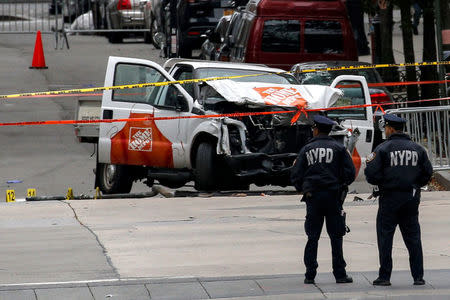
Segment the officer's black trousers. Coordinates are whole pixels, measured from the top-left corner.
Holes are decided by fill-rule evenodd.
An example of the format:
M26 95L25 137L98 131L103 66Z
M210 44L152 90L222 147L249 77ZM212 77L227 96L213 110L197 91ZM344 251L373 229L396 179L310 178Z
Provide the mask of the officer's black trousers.
M397 193L383 193L380 197L380 202L377 217L377 237L380 263L379 276L382 279L389 280L391 275L392 267L392 248L394 232L398 223L405 244L409 253L409 260L412 277L415 279L423 279L423 257L421 241L420 227L418 219L418 215L419 197L412 197L412 193Z
M344 224L341 214L342 206L340 202L340 195L338 190L325 190L321 191L315 191L311 193L311 197L306 199L306 203L307 213L305 223L305 229L308 239L304 253L304 261L306 268L305 278L314 279L316 275L316 270L318 266L317 259L317 255L318 243L325 218L327 231L331 241L332 253L332 259L333 273L336 278L344 278L346 275L345 267L346 263L343 257L343 246Z

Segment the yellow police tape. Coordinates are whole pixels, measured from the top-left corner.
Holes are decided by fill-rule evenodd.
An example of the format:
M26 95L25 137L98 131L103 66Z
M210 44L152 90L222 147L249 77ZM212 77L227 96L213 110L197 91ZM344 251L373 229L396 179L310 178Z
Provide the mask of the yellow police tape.
M104 91L122 89L140 88L154 86L163 86L177 84L196 83L200 82L213 81L228 79L235 79L239 78L263 76L269 74L281 74L304 73L323 71L353 70L377 68L402 67L431 66L446 65L450 65L450 61L440 61L436 62L409 63L393 64L381 64L363 65L339 67L308 69L297 71L290 71L263 73L243 75L216 77L197 79L191 79L172 81L133 84L105 87L100 87L77 89L41 92L33 92L5 95L0 95L0 99L17 98L23 97L38 96L56 95L78 93L86 93Z

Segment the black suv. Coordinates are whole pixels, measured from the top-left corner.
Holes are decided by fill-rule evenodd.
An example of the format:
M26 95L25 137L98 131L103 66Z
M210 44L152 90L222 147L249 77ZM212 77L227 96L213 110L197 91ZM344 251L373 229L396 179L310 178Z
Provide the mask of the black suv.
M189 58L192 57L192 49L200 49L205 39L204 35L207 30L213 30L222 16L232 14L234 4L232 0L170 0L172 1L162 0L167 3L165 6L163 3L165 17L160 20L166 24L159 27L164 29L164 33L166 40L166 46L165 53L167 57L174 56ZM176 46L171 44L175 42L176 36Z

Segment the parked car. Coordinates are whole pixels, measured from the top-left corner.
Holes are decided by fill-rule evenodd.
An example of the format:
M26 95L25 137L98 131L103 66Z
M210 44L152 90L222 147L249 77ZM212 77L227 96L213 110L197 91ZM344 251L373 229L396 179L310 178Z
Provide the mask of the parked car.
M230 23L231 18L230 14L222 17L217 25L213 30L209 30L205 33L205 37L207 38L201 47L200 59L209 60L215 60L216 54L219 50L221 45L225 39L227 29Z
M379 73L373 68L363 69L345 70L323 71L309 72L301 73L302 70L320 69L341 67L370 65L369 63L354 61L319 61L315 62L311 62L295 64L290 70L301 84L314 84L327 85L331 84L336 77L342 75L356 75L365 77L369 87L369 91L372 104L385 104L394 102L391 94L387 88L383 86L371 87L370 84L382 83L383 81ZM382 142L382 133L380 129L375 126L374 139L374 147L375 147ZM375 117L379 120L381 111L373 107L373 111L377 111ZM392 107L389 105L385 105L382 109L388 109Z
M241 14L242 9L238 9L238 10L234 12L232 16L228 27L226 31L224 39L221 44L216 54L215 60L222 61L230 61L230 57L231 45L232 45L234 41L234 37L238 34L239 27L238 27L242 18L242 12Z
M242 18L237 26L237 30L230 40L230 61L254 63L261 63L270 66L288 70L294 64L299 62L329 60L358 60L356 43L344 3L340 0L319 1L303 0L250 0L242 14Z
M141 9L143 13L144 19L144 27L147 31L144 32L144 39L145 43L151 43L156 47L154 48L160 49L162 40L160 36L163 34L162 22L161 18L163 17L164 12L163 1L159 0L141 0Z
M216 26L223 15L232 15L234 2L231 0L151 0L151 4L144 5L145 27L158 47L162 44L166 57L182 57L191 58L193 49L200 49L206 38L205 34L207 30L213 30Z
M140 0L113 0L108 3L106 10L106 17L108 29L116 30L115 29L121 30L128 29L144 29L144 18L142 10L140 8ZM111 43L120 43L123 41L123 37L128 33L124 32L117 31L115 32L113 31L108 33L108 38Z

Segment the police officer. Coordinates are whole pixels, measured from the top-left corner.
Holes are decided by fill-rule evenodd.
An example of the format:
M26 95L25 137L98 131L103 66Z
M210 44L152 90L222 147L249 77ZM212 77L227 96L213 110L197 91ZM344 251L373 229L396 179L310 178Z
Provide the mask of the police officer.
M307 212L304 226L308 239L304 253L304 261L306 268L304 284L313 284L316 275L318 243L325 217L327 231L331 241L333 274L337 283L349 283L354 281L348 276L345 269L346 265L343 255L343 236L345 232L345 222L342 216L342 201L341 197L344 187L352 183L355 177L355 169L350 156L344 146L329 136L334 122L325 116L314 115L313 138L300 151L291 171L291 180L296 189L304 195L302 200L306 201L306 208Z
M379 277L373 281L373 285L389 286L392 267L392 246L395 229L398 224L409 253L410 268L415 285L424 285L423 274L423 258L419 224L418 219L418 208L420 200L420 188L428 183L432 175L432 166L424 149L413 141L403 131L406 120L392 114L386 114L384 117L387 140L381 144L367 157L365 173L367 180L370 184L377 185L380 193L379 206L377 217L377 238L380 264Z

